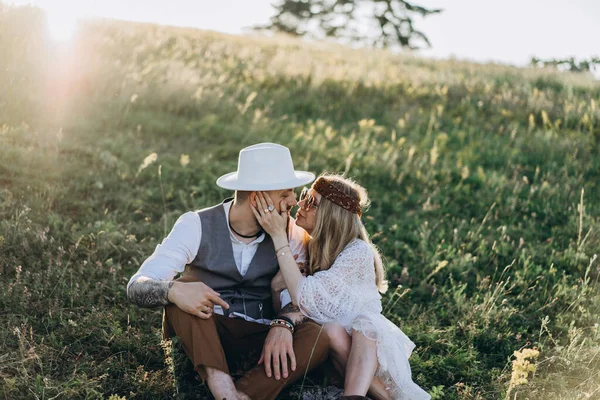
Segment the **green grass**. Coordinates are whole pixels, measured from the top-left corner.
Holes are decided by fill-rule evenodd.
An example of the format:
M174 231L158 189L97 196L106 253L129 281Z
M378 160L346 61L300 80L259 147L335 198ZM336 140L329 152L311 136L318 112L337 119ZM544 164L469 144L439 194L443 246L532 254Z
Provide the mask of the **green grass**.
M418 344L411 361L415 381L441 399L563 398L599 398L599 262L594 257L600 250L600 83L591 76L452 61L433 61L371 50L353 50L330 44L309 44L290 39L242 37L150 25L105 21L89 22L72 45L57 46L47 41L40 12L32 8L4 8L0 13L0 213L0 397L7 399L44 398L173 398L176 379L160 341L160 310L142 310L126 302L125 283L183 212L216 203L229 194L215 185L216 177L235 169L240 148L266 140L290 146L297 169L346 173L368 188L373 203L364 221L384 255L392 288L383 300L386 315ZM540 350L536 371L524 385L510 386L513 351L535 347ZM139 168L151 153L158 154L155 163ZM182 154L190 157L187 166L179 162Z

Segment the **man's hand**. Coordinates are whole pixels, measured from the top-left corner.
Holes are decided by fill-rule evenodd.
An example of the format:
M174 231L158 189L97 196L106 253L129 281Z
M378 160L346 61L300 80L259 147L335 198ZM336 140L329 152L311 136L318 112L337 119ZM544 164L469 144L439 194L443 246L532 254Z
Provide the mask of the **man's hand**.
M264 363L265 367L265 372L268 377L271 377L273 372L276 380L279 380L282 375L284 379L288 377L288 358L289 356L292 371L296 370L296 361L293 346L293 336L290 330L284 327L275 326L271 328L265 340L261 357L258 364Z
M213 312L214 305L220 305L225 309L229 309L229 305L225 301L220 298L220 294L202 282L181 282L175 281L168 294L169 301L178 306L181 310L204 319L210 318Z

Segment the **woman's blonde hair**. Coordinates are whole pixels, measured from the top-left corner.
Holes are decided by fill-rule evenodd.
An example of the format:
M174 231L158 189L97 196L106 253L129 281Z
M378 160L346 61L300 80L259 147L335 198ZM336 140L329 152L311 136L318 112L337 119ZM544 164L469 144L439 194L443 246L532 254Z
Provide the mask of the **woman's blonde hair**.
M309 265L310 273L328 269L333 263L342 250L355 238L359 238L366 242L372 249L374 257L374 266L378 290L382 293L386 291L388 286L381 256L378 250L372 243L359 215L348 211L323 197L321 197L317 214L315 225L308 243ZM328 174L322 174L324 178L336 188L351 197L359 199L361 207L364 211L370 205L366 189L350 179L338 175Z

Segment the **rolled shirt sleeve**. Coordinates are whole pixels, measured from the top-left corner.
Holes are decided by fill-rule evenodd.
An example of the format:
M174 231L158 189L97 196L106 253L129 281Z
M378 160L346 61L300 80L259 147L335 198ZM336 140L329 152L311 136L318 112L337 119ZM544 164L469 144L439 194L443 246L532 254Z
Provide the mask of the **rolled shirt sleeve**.
M197 254L201 239L201 221L199 215L195 212L188 212L179 217L168 236L156 248L152 255L143 262L137 273L132 276L128 283L127 288L140 277L146 277L155 280L171 280L179 273L183 271L186 265L193 261Z

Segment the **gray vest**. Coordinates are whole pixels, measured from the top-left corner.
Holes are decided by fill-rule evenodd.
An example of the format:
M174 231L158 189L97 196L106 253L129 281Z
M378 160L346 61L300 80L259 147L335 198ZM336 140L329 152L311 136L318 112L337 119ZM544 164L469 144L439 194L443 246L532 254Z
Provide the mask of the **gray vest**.
M235 263L230 234L223 204L218 205L198 212L202 227L201 243L195 259L187 265L180 279L184 281L201 281L221 294L221 298L229 304L229 310L223 310L226 317L232 312L238 312L256 319L265 318L270 319L274 318L270 282L279 269L278 263L271 237L266 235L264 240L260 243L245 275L242 277ZM228 199L222 203L232 201Z

